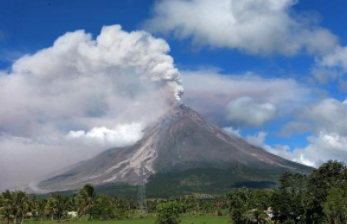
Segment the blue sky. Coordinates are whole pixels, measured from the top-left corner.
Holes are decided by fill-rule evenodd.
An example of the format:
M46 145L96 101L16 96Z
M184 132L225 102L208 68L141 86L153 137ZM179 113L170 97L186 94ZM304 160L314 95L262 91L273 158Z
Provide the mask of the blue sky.
M1 1L1 21L0 28L5 35L0 44L4 57L1 62L1 68L6 69L12 64L8 59L16 58L25 53L32 53L40 49L51 46L54 40L59 36L67 32L82 29L97 35L103 25L119 24L127 31L142 29L142 24L144 20L150 17L155 1L146 0L142 1L127 0L121 1L104 0L99 2L92 0L61 1L39 0L29 2L17 0L19 1ZM236 50L223 49L211 50L207 48L196 50L190 46L189 41L180 41L166 36L164 37L171 47L171 54L178 66L214 66L220 68L226 73L238 73L250 70L259 72L265 75L277 77L298 76L308 75L314 58L301 54L291 57L278 56L274 57L261 57L243 54ZM297 12L306 12L319 15L322 26L327 28L339 37L342 45L347 44L347 31L344 27L347 16L345 12L347 2L340 0L335 0L327 2L323 0L311 1L305 0L300 2L293 7ZM331 91L332 96L343 98L343 94L336 91Z
M13 63L26 54L32 55L43 49L51 47L54 41L67 32L74 32L81 29L95 37L99 35L102 27L119 23L124 31L145 30L156 38L163 38L171 48L169 54L174 60L176 68L180 70L186 92L182 99L214 122L225 128L230 127L251 142L281 156L310 165L317 165L329 158L347 160L347 148L342 146L347 138L347 131L339 125L347 124L346 94L347 88L342 86L346 79L347 63L344 48L347 44L346 14L347 4L346 0L299 0L280 0L280 10L268 11L273 14L268 18L266 14L269 6L278 7L273 0L263 0L253 7L243 6L230 13L236 18L239 14L252 22L255 16L263 15L265 19L282 19L286 24L276 21L269 22L286 34L278 38L275 31L266 26L257 28L259 32L242 30L238 24L230 27L218 28L219 24L213 20L218 17L222 25L229 18L229 11L218 14L218 8L211 8L211 13L196 15L209 4L209 0L177 1L126 0L122 1L104 0L99 1L93 0L37 0L33 1L17 0L12 1L2 0L0 4L0 71L11 77ZM267 113L258 116L266 116L261 123L251 123L240 116L244 111L235 111L234 105L256 110L263 110ZM259 90L264 96L257 96L247 91L237 97L228 90L228 81L232 88L240 86L240 92L244 86L257 88L264 84L269 86ZM202 96L209 82L220 83L222 87L216 86L210 90L216 97L204 100ZM291 51L283 46L296 37L298 42L293 41L293 46L299 46L297 50ZM223 105L215 104L216 99L224 94L228 100ZM28 137L14 134L5 128L1 131L5 136ZM217 33L225 29L225 38L215 38L212 33ZM214 24L218 27L209 26L199 23L199 18L204 22ZM264 46L262 42L271 41L273 36L273 46ZM238 38L237 35L245 39L249 39L249 45ZM225 0L217 4L228 4L230 0ZM176 12L181 13L181 19L174 16ZM328 47L321 49L324 44L332 42ZM215 110L205 110L205 107L215 107ZM322 158L318 157L310 158L315 154L321 154ZM311 37L317 37L317 45L311 46L316 40ZM315 76L314 68L321 76ZM252 6L253 0L246 0ZM311 53L304 49L311 47ZM190 13L183 13L188 8ZM223 84L225 76L228 80ZM271 91L270 95L264 92ZM324 35L319 32L324 30Z
M5 37L0 46L3 51L17 55L21 53L31 53L43 48L50 46L55 39L66 32L82 29L97 35L103 25L121 24L124 30L130 31L140 29L144 20L150 17L153 6L155 2L150 0L138 1L131 0L119 1L105 0L98 2L94 0L58 1L45 0L27 1L1 1L1 20L0 29L5 33ZM277 57L261 58L240 53L236 50L220 49L216 50L202 49L197 52L185 41L178 41L172 38L165 37L171 48L170 54L174 57L176 64L184 66L192 66L209 65L219 67L228 72L236 73L251 70L259 71L274 76L287 76L290 72L299 76L308 74L313 58L306 55L300 55L293 57ZM323 0L312 1L304 0L293 6L299 12L309 12L319 15L322 26L327 28L339 37L342 45L347 44L347 31L344 27L347 16L345 12L347 4L344 0L333 0L328 3ZM12 64L8 61L2 61L1 68L5 68Z

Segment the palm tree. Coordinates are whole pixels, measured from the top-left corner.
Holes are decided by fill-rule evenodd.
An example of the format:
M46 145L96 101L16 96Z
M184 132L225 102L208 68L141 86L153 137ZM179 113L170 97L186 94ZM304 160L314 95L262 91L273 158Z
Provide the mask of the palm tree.
M47 201L47 202L45 206L45 210L47 215L50 216L52 221L54 220L54 208L55 206L51 198Z
M47 200L43 199L45 200L41 200L37 201L35 211L36 209L36 211L42 223L42 218L45 212L46 208Z
M79 211L79 215L85 214L87 212L89 213L89 217L88 220L90 220L92 219L93 209L95 205L95 200L96 202L97 196L95 190L92 184L87 184L79 191L76 197L76 204L78 205Z
M62 197L61 195L57 194L53 194L49 199L46 205L46 210L51 216L52 220L54 219L54 215L56 215L57 219L59 220L65 215L66 215L67 210L71 207L71 201L66 197Z
M0 197L0 211L1 217L3 221L4 224L8 224L10 220L11 216L11 212L12 210L10 206L8 206L7 202L6 204L6 200L3 195L3 193Z
M39 200L37 200L36 196L34 196L29 200L29 204L30 208L29 210L32 214L35 219L36 217L37 212L38 214L37 209L37 205L39 202Z
M8 190L4 192L3 192L1 196L1 205L0 210L3 215L4 215L4 219L8 221L12 218L14 224L17 224L17 219L20 214L21 221L21 224L24 222L24 216L27 211L29 206L28 197L26 193L21 191L14 191L12 192Z
M29 207L29 200L28 196L25 192L21 191L18 191L17 193L17 197L18 203L17 201L18 206L18 210L20 214L20 224L23 224L25 215L28 211Z

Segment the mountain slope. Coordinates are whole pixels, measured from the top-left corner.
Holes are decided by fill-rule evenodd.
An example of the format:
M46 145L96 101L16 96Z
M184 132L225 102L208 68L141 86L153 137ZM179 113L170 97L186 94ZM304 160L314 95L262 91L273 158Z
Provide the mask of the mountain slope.
M158 176L172 175L174 173L186 173L192 170L219 170L223 172L228 171L230 178L240 181L255 180L273 180L274 176L278 177L280 173L287 170L295 172L308 173L311 169L307 167L284 159L269 153L262 149L251 145L239 137L228 135L220 128L208 122L199 114L185 105L180 105L175 107L155 122L151 124L145 129L143 138L134 145L129 147L110 149L89 160L81 163L69 170L39 183L39 187L47 191L60 191L80 188L88 182L98 186L113 183L126 183L136 185L140 180L141 165L143 164L146 178L153 175L149 180L155 183Z

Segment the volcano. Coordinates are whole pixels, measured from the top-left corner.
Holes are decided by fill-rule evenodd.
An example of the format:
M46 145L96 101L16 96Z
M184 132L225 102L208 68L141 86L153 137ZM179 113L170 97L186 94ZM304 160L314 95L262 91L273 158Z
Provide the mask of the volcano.
M128 147L108 149L95 157L79 163L74 166L40 182L38 186L46 192L76 190L89 183L99 186L104 186L117 183L125 183L131 185L138 185L143 175L147 180L148 189L153 189L157 192L166 191L170 188L174 188L176 192L190 192L194 189L201 193L212 193L221 192L230 188L255 183L275 183L281 173L287 171L303 173L309 173L311 168L285 159L269 153L263 149L252 145L239 137L228 134L222 129L206 120L198 113L184 104L176 106L154 122L149 124L143 131L143 138L133 145Z

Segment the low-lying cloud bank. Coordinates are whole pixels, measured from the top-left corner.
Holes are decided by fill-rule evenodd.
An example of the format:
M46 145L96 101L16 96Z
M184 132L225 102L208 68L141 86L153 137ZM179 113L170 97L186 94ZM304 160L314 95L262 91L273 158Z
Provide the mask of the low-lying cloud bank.
M308 145L302 148L291 148L288 146L279 145L272 147L265 143L267 133L263 132L260 132L254 136L247 136L246 139L249 143L256 145L263 148L272 153L297 162L316 167L330 159L342 161L347 161L347 100L341 102L335 99L327 98L313 104L303 107L298 114L297 121L284 126L282 132L288 134L288 135L300 133L301 131L312 133L307 139Z
M220 74L217 70L202 70L193 71L182 71L182 76L184 80L185 92L183 100L189 105L211 120L223 126L232 126L236 128L250 126L261 126L279 117L285 117L312 100L312 89L298 83L292 79L270 78L263 78L257 74L251 73L236 75L229 74L225 75Z

